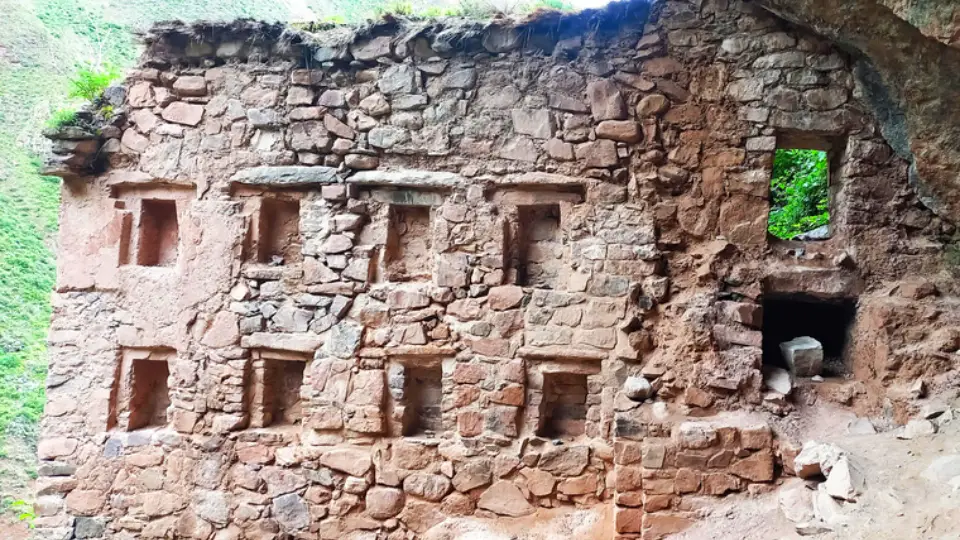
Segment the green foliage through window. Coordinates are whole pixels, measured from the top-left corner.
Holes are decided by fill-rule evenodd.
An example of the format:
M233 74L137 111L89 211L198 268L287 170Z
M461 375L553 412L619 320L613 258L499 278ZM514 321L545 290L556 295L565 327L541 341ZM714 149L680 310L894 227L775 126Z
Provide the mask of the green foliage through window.
M789 239L801 234L814 230L829 223L829 178L827 156L825 151L801 149L778 149L775 155L770 194L770 208L768 229L771 234L782 239Z

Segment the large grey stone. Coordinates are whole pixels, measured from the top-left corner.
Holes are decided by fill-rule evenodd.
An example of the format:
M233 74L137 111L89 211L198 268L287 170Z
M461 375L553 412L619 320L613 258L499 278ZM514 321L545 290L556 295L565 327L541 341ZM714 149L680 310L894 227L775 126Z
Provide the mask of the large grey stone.
M780 343L780 350L792 374L797 377L812 377L820 374L822 370L823 358L823 351L821 343L810 336L804 336Z
M289 187L302 187L337 183L338 179L335 168L320 166L315 167L295 166L276 166L274 167L256 167L242 170L233 175L230 181L244 184L264 186Z
M360 343L363 331L363 326L354 322L346 321L342 321L332 328L324 346L324 350L327 354L341 358L349 358L353 355Z
M287 494L274 499L272 505L272 513L277 522L286 530L294 530L306 528L310 523L310 518L309 509L300 496L296 494Z
M417 90L416 85L416 70L412 66L404 64L392 65L384 71L378 82L379 88L384 94L391 95L412 94Z

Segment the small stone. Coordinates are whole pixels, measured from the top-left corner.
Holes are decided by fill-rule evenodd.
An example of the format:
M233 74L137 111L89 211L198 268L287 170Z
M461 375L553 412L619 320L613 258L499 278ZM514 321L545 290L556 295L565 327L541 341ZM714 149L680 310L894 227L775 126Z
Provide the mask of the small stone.
M624 395L631 400L641 402L652 397L654 390L651 384L646 378L637 376L631 376L626 379L623 386Z
M181 96L205 96L207 93L206 81L204 77L200 76L181 76L175 81L173 86L174 92Z
M629 143L635 143L641 140L641 133L637 123L631 120L625 120L621 121L615 120L607 120L599 123L596 128L597 137L617 141Z
M368 490L365 497L366 510L367 514L376 519L387 519L398 515L402 510L404 506L404 493L399 489L380 486L375 486Z
M792 391L793 385L791 374L786 370L781 368L770 366L764 366L763 371L763 379L764 385L768 388L785 396L789 395Z
M637 116L641 118L651 116L657 116L669 109L670 103L667 97L661 94L653 94L646 96L640 100L636 107Z

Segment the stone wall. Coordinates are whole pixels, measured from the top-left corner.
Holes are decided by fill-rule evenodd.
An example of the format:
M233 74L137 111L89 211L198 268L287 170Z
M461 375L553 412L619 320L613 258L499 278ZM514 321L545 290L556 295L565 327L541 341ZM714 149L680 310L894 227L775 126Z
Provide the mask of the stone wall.
M956 290L933 247L948 227L921 206L857 92L845 54L741 2L671 2L627 3L576 16L549 14L519 25L385 22L355 34L339 28L306 35L256 23L157 27L148 37L143 65L129 77L123 115L100 135L105 172L65 181L47 404L40 447L38 527L45 538L418 538L447 517L526 517L541 508L616 508L615 522L597 534L619 538L660 538L693 520L689 497L718 496L772 481L790 447L776 439L761 414L789 412L789 398L762 386L763 295L855 299L859 306L845 358L857 381L833 381L864 406L878 406L892 384L946 373L958 350ZM830 151L832 224L828 241L773 242L766 232L773 150L790 144ZM743 407L759 413L749 421L721 415L703 424L684 419Z

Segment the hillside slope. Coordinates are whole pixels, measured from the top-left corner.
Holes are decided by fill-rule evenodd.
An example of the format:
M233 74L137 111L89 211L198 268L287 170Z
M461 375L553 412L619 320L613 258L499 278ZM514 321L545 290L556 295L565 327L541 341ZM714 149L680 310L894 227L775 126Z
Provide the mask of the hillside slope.
M65 104L70 78L78 65L104 61L123 68L133 65L139 51L132 31L143 29L154 21L168 19L228 19L243 17L286 20L302 18L310 13L303 0L73 0L0 0L0 13L5 14L0 24L0 497L21 497L34 469L34 449L37 425L44 403L43 383L46 370L44 338L50 315L50 294L54 280L55 236L59 198L59 179L39 176L38 171L44 141L38 134L51 113Z

